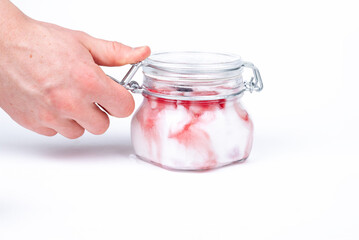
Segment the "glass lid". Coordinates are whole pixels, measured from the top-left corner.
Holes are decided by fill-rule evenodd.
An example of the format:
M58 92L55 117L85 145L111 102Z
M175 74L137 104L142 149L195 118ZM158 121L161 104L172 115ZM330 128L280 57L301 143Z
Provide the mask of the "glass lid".
M144 72L146 72L146 67L148 67L159 70L163 71L179 73L188 73L192 74L208 72L221 72L237 70L242 66L242 62L240 57L234 54L218 53L204 52L188 51L184 52L164 52L152 54L150 57L143 61Z

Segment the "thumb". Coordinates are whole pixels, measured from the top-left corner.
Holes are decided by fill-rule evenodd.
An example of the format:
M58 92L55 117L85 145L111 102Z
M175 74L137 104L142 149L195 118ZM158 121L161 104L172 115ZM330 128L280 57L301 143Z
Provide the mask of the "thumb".
M150 48L147 46L133 48L115 41L108 41L94 38L86 34L82 41L83 45L88 49L92 56L96 64L104 66L119 66L129 64L133 64L141 61L147 58L150 54Z

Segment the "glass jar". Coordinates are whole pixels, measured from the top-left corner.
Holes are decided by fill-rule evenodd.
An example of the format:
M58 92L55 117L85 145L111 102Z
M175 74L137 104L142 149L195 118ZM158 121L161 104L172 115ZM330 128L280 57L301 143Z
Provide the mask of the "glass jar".
M142 93L144 99L142 104L132 118L131 129L132 144L136 154L139 158L165 168L177 170L207 170L246 160L250 154L253 138L253 122L239 100L245 91L262 91L263 85L258 69L251 63L242 61L239 56L228 54L200 52L164 52L152 55L142 62L134 65L120 83L133 92ZM140 66L142 66L144 77L142 86L131 79ZM252 68L254 77L248 82L243 81L242 72L245 67Z

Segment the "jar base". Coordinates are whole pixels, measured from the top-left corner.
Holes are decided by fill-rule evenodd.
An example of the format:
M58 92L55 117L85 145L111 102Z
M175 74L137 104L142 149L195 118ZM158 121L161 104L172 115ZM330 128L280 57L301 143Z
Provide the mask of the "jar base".
M135 156L139 159L143 161L151 164L164 169L171 171L175 171L186 172L184 171L193 172L203 172L217 169L232 165L239 164L245 162L248 158L248 156L242 159L237 160L227 163L213 167L207 168L177 168L166 165L161 164L152 160L147 159L136 154Z

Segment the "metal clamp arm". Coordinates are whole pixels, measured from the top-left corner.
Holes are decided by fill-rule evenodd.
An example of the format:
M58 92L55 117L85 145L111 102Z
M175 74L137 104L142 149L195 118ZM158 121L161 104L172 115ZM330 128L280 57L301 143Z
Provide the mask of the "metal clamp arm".
M253 76L254 75L249 82L244 82L245 90L251 92L256 91L258 92L262 90L263 88L263 84L261 76L259 71L257 67L253 64L249 62L243 62L242 66L244 67L251 68L253 72Z
M142 87L136 81L132 80L133 77L142 64L142 62L138 62L140 63L133 64L129 71L127 73L121 81L119 81L116 79L108 75L110 78L124 87L128 90L134 93L138 93L142 92Z

